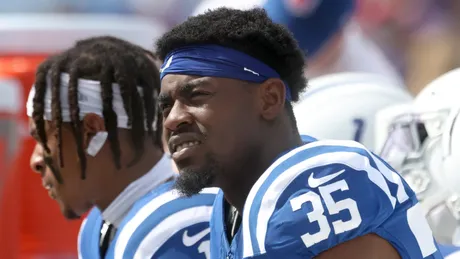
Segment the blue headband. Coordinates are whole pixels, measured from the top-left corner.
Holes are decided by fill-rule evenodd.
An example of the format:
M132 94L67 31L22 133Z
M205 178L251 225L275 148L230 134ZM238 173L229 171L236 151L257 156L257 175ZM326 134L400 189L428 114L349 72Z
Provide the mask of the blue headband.
M280 78L279 74L274 70L262 62L246 54L233 49L215 45L190 45L192 46L183 47L175 49L166 56L165 61L160 70L160 77L161 81L167 74L179 74L203 76L218 77L235 79L257 83L261 83L270 78ZM291 94L286 82L285 84L287 101L291 101Z

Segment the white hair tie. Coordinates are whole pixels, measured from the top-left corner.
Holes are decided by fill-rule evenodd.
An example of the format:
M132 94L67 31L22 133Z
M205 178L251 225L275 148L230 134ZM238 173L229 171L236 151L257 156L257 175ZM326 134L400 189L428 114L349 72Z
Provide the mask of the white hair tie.
M93 113L103 117L102 113L103 109L101 93L102 89L99 81L96 81L84 79L78 79L78 104L80 112L80 119L82 119L86 114ZM117 116L117 120L118 128L122 128L129 129L128 122L128 116L124 107L123 101L120 90L120 86L117 84L112 84L113 98L112 105L113 109ZM71 122L68 92L69 78L69 74L65 73L61 73L61 85L60 97L62 116L63 122ZM47 121L52 119L52 94L50 81L48 77L46 88L47 87L44 99L44 117ZM27 115L32 118L33 108L33 99L35 95L35 86L32 86L27 101ZM142 88L138 87L138 91L141 97L143 96Z

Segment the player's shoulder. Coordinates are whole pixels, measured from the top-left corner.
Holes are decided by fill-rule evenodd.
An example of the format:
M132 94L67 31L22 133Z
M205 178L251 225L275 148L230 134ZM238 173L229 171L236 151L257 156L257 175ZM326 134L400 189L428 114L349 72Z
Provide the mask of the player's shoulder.
M336 178L361 177L374 182L384 188L385 184L385 177L394 178L394 174L397 174L385 161L371 152L364 146L356 141L346 140L317 140L308 136L301 136L304 144L285 153L272 163L270 167L264 172L251 189L246 205L251 206L250 202L258 201L253 199L262 196L268 193L279 193L297 191L298 186L291 186L293 182L304 179L306 184L304 188L316 188L329 181Z
M219 189L215 188L204 188L199 194L188 197L181 195L174 187L174 181L170 181L159 186L147 194L136 202L127 217L130 220L138 215L143 210L147 210L148 207L153 212L164 214L164 209L168 208L170 212L179 211L185 209L203 206L212 205Z
M102 214L100 210L96 207L93 207L89 212L85 218L84 218L80 227L80 228L79 238L81 238L85 232L90 231L95 228L99 228L102 223Z
M164 248L164 245L170 243L170 239L178 234L196 226L202 226L199 228L209 228L209 221L211 216L212 208L218 188L207 188L198 194L190 197L183 197L178 191L173 188L174 183L170 182L160 186L135 203L133 207L126 217L119 231L115 250L115 254L124 254L126 258L130 258L141 251L145 254L152 255Z
M271 254L292 251L299 251L299 256L315 256L322 251L347 240L368 233L377 228L391 216L395 208L408 201L409 206L417 202L414 194L398 174L382 160L357 142L340 140L307 140L305 144L288 152L276 160L264 173L252 188L246 201L243 216L244 255L248 256L266 253L267 250L271 250Z

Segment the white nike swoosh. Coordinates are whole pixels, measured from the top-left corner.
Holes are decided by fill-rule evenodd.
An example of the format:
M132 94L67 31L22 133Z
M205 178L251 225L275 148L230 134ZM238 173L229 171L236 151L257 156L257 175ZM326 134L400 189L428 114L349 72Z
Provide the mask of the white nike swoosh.
M188 247L192 246L197 243L209 233L210 233L210 228L206 228L206 229L193 236L188 236L188 230L185 231L183 235L183 242L186 247Z
M325 177L318 178L314 178L314 173L311 173L308 179L308 185L313 188L315 188L325 183L326 183L335 178L344 172L345 172L345 169L343 169L333 174L329 174L324 176Z
M173 57L175 56L173 54L167 61L163 68L160 68L160 73L163 73L164 70L168 68L169 68L170 64L171 65Z

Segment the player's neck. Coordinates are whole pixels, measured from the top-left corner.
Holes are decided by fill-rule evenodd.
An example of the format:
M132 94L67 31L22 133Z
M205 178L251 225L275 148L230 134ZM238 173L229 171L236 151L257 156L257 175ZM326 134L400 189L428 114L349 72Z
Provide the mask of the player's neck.
M115 172L111 174L106 175L111 179L107 179L106 184L102 189L98 199L92 203L102 211L106 209L126 187L150 171L158 162L162 158L163 154L159 149L155 148L146 148L146 149L141 159L134 165L130 167L125 166Z
M228 181L228 183L234 182L231 184L227 184L221 187L225 195L226 200L237 209L240 214L242 213L245 201L252 187L260 177L272 163L284 153L303 144L299 135L290 132L287 134L280 134L277 136L287 136L283 138L266 138L271 140L260 150L255 158L248 159L249 162L241 166L242 170L238 170L238 174L235 174L236 179L233 181Z

